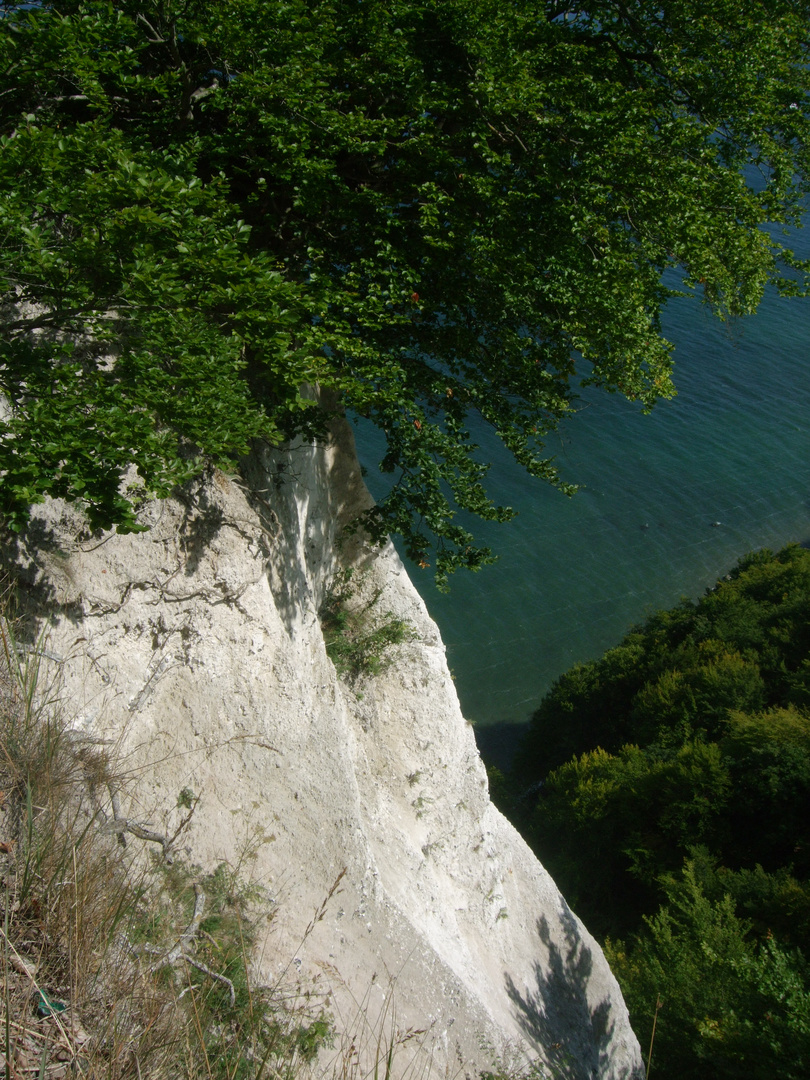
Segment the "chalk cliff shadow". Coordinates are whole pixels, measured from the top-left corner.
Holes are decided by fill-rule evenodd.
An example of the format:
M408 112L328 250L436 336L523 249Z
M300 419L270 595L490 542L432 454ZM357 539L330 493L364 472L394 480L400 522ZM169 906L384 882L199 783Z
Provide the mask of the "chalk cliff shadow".
M580 926L568 908L564 907L560 914L563 941L553 941L545 915L538 920L537 932L549 956L544 965L537 961L534 966L534 984L522 991L507 973L506 990L515 1008L517 1020L528 1041L542 1051L554 1080L597 1080L609 1076L618 1080L636 1080L638 1074L630 1063L616 1060L623 1051L613 1046L615 1020L611 1015L609 999L604 998L594 1006L588 1000L588 985L595 969L591 949L582 939Z
M244 463L242 471L248 486L248 498L259 517L269 540L269 577L277 610L289 634L295 636L303 615L307 621L317 617L327 589L341 562L358 566L363 561L364 541L362 536L351 536L346 527L373 503L362 478L350 426L341 416L333 416L325 439L318 444L296 443L284 449L263 448Z
M61 602L54 582L40 571L40 561L44 553L54 560L66 561L56 531L40 518L32 517L22 533L14 533L4 529L0 535L0 575L2 575L3 613L13 620L15 636L20 643L31 645L36 642L45 624L58 612L76 626L82 619L81 604L77 601Z
M525 721L519 723L504 722L481 724L475 728L476 742L482 757L487 765L494 765L505 772L510 772L522 738L527 730L529 722L528 716Z

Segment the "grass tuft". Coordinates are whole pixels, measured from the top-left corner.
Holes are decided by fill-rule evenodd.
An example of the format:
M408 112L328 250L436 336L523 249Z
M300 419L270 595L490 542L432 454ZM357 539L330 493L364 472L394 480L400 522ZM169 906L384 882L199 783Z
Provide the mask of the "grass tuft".
M356 575L350 567L337 574L326 594L319 613L327 654L332 661L339 676L352 683L362 676L373 676L382 671L390 660L391 648L414 639L416 635L411 624L389 612L381 611L379 604L383 589L375 590L367 600L363 597L366 583L364 575Z

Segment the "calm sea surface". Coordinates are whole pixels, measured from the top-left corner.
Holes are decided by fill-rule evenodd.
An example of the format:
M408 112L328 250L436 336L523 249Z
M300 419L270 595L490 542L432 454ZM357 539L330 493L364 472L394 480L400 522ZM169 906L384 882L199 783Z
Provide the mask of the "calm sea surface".
M548 444L566 478L581 485L573 499L527 477L495 442L475 433L493 463L489 483L498 500L519 510L519 517L505 526L477 526L475 534L499 552L500 562L475 574L456 573L448 596L436 592L429 572L408 567L441 631L465 715L476 724L480 745L505 764L520 730L554 679L576 662L597 657L650 612L686 596L695 598L749 550L810 540L810 299L779 299L770 294L755 317L729 326L712 319L696 301L677 298L668 308L664 331L676 345L675 374L678 396L645 416L625 400L591 391ZM373 433L358 428L358 446L373 493L381 495L385 485L377 470L379 442ZM795 246L810 256L808 236Z

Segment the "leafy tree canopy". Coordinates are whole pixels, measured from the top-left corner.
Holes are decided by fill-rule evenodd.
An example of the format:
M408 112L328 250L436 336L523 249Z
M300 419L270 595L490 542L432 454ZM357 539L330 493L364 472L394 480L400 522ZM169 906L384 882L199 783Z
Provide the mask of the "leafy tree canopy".
M663 1080L770 1080L777 1076L786 1080L803 1080L810 1066L810 970L802 951L780 944L770 932L759 941L752 938L749 924L738 913L730 892L712 897L699 858L687 861L681 877L667 884L667 902L655 916L644 920L644 929L629 949L621 942L607 944L606 953L621 982L634 1024L645 1047L653 1047L648 1069Z
M661 276L672 268L722 316L753 311L770 277L789 293L801 290L806 271L762 223L797 224L808 185L809 5L801 0L584 2L461 0L59 0L47 3L0 3L0 215L3 348L0 388L7 404L0 428L0 508L12 527L21 527L30 505L48 494L83 501L92 525L135 529L138 492L164 493L208 462L234 462L259 438L274 443L324 431L325 416L303 388L316 383L383 429L388 444L382 465L397 481L371 524L403 534L408 554L422 564L434 559L440 581L459 564L475 568L490 557L453 518L459 508L496 520L511 516L484 491L485 469L467 428L471 416L490 424L529 473L561 484L542 439L569 408L580 378L648 405L672 392L669 345L660 335L659 314L670 291ZM136 490L121 485L130 465L138 470Z
M810 888L810 711L807 707L810 667L810 551L793 544L775 555L765 550L748 556L697 603L686 602L657 613L599 660L575 667L555 684L533 717L510 781L501 780L500 798L589 925L599 933L624 933L637 927L641 914L650 914L663 897L662 881L679 870L694 845L706 845L727 870L775 873L786 867ZM510 807L510 791L531 793ZM763 900L772 926L774 905Z

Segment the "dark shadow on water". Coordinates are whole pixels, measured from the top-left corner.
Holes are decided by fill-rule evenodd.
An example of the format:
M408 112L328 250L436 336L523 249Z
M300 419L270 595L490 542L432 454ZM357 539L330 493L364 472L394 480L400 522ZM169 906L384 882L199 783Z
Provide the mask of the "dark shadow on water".
M515 1008L516 1018L526 1038L542 1052L553 1080L597 1080L609 1076L618 1080L638 1080L643 1074L621 1058L629 1051L629 1047L614 1046L615 1019L611 1014L610 1001L606 996L594 1006L588 1000L588 987L594 975L594 960L590 946L582 940L580 925L565 904L560 914L562 934L553 939L546 916L538 920L537 933L547 958L545 962L535 961L534 982L522 990L506 974L506 990ZM607 967L603 960L600 966L607 978Z
M500 723L475 726L475 736L480 753L486 764L495 766L504 772L509 772L515 755L519 747L520 742L528 729L528 716L525 723Z

